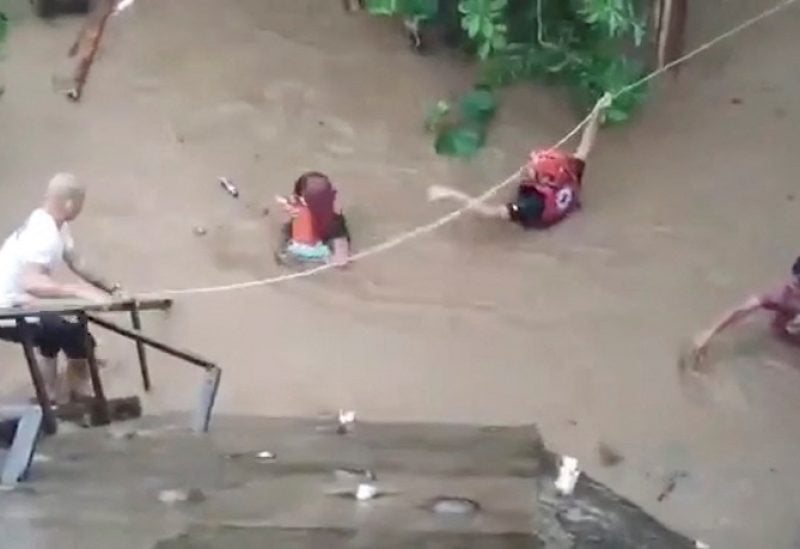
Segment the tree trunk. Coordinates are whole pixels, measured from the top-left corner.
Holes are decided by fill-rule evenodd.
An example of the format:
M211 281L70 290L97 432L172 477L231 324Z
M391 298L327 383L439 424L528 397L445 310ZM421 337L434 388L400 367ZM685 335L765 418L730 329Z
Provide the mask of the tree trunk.
M662 68L678 59L684 54L686 29L688 13L688 0L657 0L655 9L656 19L657 45L657 58L658 68ZM670 69L677 72L679 66Z

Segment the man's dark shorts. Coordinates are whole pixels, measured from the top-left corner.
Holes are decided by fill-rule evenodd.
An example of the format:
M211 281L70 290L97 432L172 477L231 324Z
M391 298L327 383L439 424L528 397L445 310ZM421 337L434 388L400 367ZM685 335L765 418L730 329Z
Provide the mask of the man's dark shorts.
M69 359L87 359L89 346L94 347L96 343L90 333L87 339L79 323L68 320L62 316L55 313L45 313L40 316L39 322L28 321L28 327L32 334L34 343L39 349L43 357L54 358L62 351ZM18 326L0 326L0 340L21 343L21 336Z

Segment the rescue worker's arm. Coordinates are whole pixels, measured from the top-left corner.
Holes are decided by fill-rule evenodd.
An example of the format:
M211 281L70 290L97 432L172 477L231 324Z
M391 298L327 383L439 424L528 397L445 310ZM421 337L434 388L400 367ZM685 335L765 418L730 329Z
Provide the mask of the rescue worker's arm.
M729 311L724 315L709 329L699 334L694 341L694 351L695 359L699 361L705 357L709 345L711 341L715 336L729 327L738 323L763 307L763 302L761 298L757 297L751 297L745 302Z
M431 185L428 190L428 200L432 202L444 199L450 199L455 201L462 207L467 207L479 215L489 218L509 219L510 215L507 206L503 205L491 205L476 201L473 197L453 188L440 185Z
M112 283L94 272L86 263L83 257L73 248L68 248L64 253L64 261L70 269L80 278L92 286L109 294L119 293L121 289L118 284Z
M607 92L596 104L586 125L583 132L580 143L573 157L585 162L594 146L601 121L603 112L611 105L613 98L611 94Z
M38 299L62 299L77 298L92 301L102 301L108 298L91 287L81 284L63 284L53 279L45 267L35 263L28 263L25 267L22 274L22 288L25 293Z
M344 267L348 265L350 258L350 245L347 238L335 238L331 243L332 251L332 255L330 259L331 263L339 267Z

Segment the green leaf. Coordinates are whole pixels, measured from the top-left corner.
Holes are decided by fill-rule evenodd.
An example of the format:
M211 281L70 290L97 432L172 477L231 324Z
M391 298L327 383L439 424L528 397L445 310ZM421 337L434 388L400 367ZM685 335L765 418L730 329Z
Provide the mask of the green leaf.
M394 15L421 20L430 20L436 17L439 11L439 0L366 0L365 7L368 12L375 15L394 16Z
M402 15L415 17L421 20L431 20L435 18L440 11L439 0L398 0L398 5Z
M480 44L478 51L479 56L482 60L488 58L491 52L491 42L486 41Z
M466 25L465 29L466 29L470 38L476 38L481 29L481 20L479 16L471 15L467 15L464 19Z
M446 131L439 135L435 143L435 149L438 154L463 158L469 158L474 156L484 144L485 138L483 132L476 128L472 127L458 127Z
M481 33L484 37L488 39L493 36L495 31L495 27L491 19L487 18L482 18Z
M0 44L4 41L7 32L8 22L6 15L2 12L0 12Z
M630 119L631 114L628 112L619 108L609 108L605 113L606 120L608 123L615 124L621 123L626 121Z
M462 116L465 120L485 124L489 122L495 114L497 107L497 101L494 94L490 91L485 89L476 89L462 96L459 105L459 109Z
M646 23L641 21L637 21L633 26L633 33L634 43L637 47L641 46L644 40L646 33Z
M398 0L366 0L365 7L368 12L374 15L382 15L386 16L391 15L399 15L398 4Z

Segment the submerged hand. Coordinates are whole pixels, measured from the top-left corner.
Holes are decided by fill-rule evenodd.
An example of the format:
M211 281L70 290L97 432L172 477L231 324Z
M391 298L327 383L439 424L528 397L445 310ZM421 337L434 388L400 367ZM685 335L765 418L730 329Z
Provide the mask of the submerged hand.
M611 92L606 92L598 101L595 107L597 111L602 111L607 109L613 104L614 96Z
M698 370L700 368L707 358L710 339L711 335L707 331L697 335L693 341L692 347L689 354L690 366L692 370Z
M452 194L451 189L441 185L433 185L428 188L427 195L428 201L432 202L446 198L449 198Z

